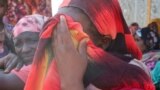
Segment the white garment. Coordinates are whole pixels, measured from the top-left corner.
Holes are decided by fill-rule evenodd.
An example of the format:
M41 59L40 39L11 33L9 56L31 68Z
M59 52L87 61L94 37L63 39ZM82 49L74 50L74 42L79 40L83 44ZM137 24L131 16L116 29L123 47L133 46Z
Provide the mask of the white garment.
M150 78L151 76L151 75L150 71L147 67L142 61L135 59L132 60L128 63L134 65L135 65L139 67L146 72L146 73Z

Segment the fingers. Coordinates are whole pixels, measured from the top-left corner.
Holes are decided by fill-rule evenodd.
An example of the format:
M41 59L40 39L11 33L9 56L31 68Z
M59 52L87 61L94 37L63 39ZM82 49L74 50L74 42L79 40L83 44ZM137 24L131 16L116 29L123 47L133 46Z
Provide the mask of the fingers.
M68 44L72 46L72 41L70 32L69 32L66 20L64 16L60 16L60 21L57 27L57 40L60 40L58 41L64 44Z
M8 61L10 59L10 55L9 54L4 57L0 59L0 67L4 66L7 60Z
M61 34L65 35L65 33L69 34L68 29L67 23L65 18L62 14L60 17L60 22L58 24L57 29L58 29L57 33L63 33Z
M53 50L56 56L59 56L61 52L62 55L62 53L66 53L66 51L70 50L74 50L75 49L72 41L70 32L69 32L66 20L64 16L60 16L60 21L57 25L56 29L54 31L53 35L54 35L52 39L53 39L54 42L52 43L54 50Z
M66 20L64 16L61 16L60 19L60 21L57 26L54 30L52 39L53 39L52 45L55 56L56 63L57 69L59 73L61 79L61 83L63 81L70 81L70 78L74 78L76 82L82 79L83 75L85 72L87 65L87 60L82 57L87 57L86 52L87 54L86 50L87 46L86 45L86 40L82 40L80 43L79 48L79 53L74 46L71 36L70 32L69 32ZM77 75L74 74L76 73Z
M7 67L11 64L12 60L7 60L9 61L5 61L5 67Z
M19 71L23 66L23 62L21 60L21 63L20 61L16 67L16 71Z
M88 39L86 38L82 40L81 41L79 44L78 50L81 56L85 58L86 60L87 58L87 43Z
M8 63L4 72L7 73L8 73L13 69L14 69L17 63L17 57L15 58L10 62Z
M55 50L57 42L57 33L56 35L57 31L57 28L55 28L52 35L52 49L55 54Z
M0 67L3 67L4 65L4 59L0 59Z

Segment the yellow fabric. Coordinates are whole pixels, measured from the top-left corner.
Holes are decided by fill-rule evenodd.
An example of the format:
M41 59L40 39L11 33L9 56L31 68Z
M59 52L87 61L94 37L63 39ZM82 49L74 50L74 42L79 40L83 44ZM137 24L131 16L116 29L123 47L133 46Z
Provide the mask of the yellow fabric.
M158 32L160 36L160 18L154 18L156 19L152 19L150 23L155 22L157 23L158 27Z

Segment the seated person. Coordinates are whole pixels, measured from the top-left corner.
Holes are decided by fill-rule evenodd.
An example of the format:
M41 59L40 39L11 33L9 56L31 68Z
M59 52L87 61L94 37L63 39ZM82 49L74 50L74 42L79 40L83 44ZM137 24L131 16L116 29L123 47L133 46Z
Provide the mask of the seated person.
M143 28L142 27L141 34L142 35L141 38L143 39L145 46L146 44L146 49L149 50L156 50L160 48L159 42L158 29L157 24L154 22L150 23L147 27Z
M133 36L136 32L136 31L140 29L139 25L137 24L139 23L133 22L129 27L130 30Z
M18 73L16 70L12 70L11 72L7 74L3 72L3 70L0 71L0 90L23 90L29 72L33 58L37 45L39 38L39 34L42 29L44 22L48 19L43 16L36 14L34 15L26 16L19 20L18 22L14 28L13 33L13 39L17 56L16 58L7 58L7 56L11 56L9 55L6 56L6 59L12 59L14 61L13 59L17 59L22 61L24 64L24 65ZM4 63L3 62L4 67L8 65L10 61L9 60L6 64ZM2 59L1 63L1 65L3 61Z
M158 50L159 48L159 44L158 46L159 40L158 31L157 26L155 22L151 22L153 23L150 23L147 27L143 28L141 32L141 36L137 34L135 34L135 37L134 37L137 44L143 53L143 56L142 61L147 67L150 70L151 74L150 72L153 81L156 87L156 90L159 90L160 88L160 75L159 73L160 69L159 64L160 66L160 51Z
M156 23L154 22L150 23L147 27L141 28L143 29L139 32L137 31L134 36L134 38L137 44L143 53L146 53L150 51L159 50L160 48L160 42L159 44L160 40L159 42L160 39L158 35L158 28Z
M160 51L158 50L154 51L150 51L144 54L142 59L142 63L143 61L151 72L151 74L152 80L156 87L156 90L159 90L160 88L160 72L159 74L160 70Z

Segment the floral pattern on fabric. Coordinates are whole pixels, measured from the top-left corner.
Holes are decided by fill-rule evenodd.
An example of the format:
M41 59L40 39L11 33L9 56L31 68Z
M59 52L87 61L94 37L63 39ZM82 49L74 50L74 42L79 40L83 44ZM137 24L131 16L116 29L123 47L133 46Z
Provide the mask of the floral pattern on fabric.
M6 14L7 20L8 18L8 23L15 25L19 19L28 14L30 12L27 11L27 7L25 6L25 2L22 1L24 0L8 0L8 10Z

